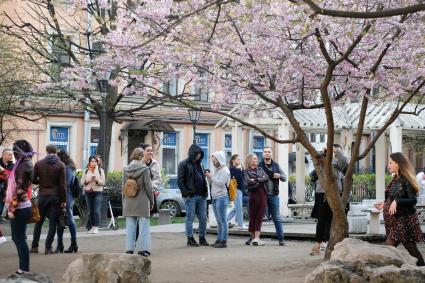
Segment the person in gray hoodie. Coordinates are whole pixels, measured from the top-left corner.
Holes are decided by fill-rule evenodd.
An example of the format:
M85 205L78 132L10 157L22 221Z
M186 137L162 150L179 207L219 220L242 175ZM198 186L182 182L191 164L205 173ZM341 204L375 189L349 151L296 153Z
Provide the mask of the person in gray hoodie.
M228 229L227 220L227 207L229 203L228 191L227 188L229 184L230 180L230 172L226 164L226 157L224 151L216 151L212 156L212 162L215 168L214 174L206 173L206 175L211 184L211 191L212 203L215 216L217 220L217 238L216 243L210 246L217 248L226 248L227 246Z
M143 161L143 149L138 147L131 153L131 163L124 168L123 183L123 189L126 182L129 178L137 180L138 192L135 197L128 197L123 194L122 198L123 204L123 215L126 219L126 253L133 254L136 247L139 251L138 254L147 257L150 255L151 246L150 227L150 212L152 209L154 204L153 191L149 167ZM136 229L138 223L139 229L139 236L136 243Z

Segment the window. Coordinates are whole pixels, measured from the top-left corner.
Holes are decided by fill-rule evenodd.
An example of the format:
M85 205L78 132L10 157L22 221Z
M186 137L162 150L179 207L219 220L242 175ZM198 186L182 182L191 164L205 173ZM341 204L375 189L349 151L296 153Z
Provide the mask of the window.
M93 156L100 153L97 152L98 146L98 145L100 137L100 132L99 128L91 128L90 141L90 156Z
M316 134L314 133L310 133L310 140L312 143L316 143Z
M67 151L69 154L69 128L65 127L51 127L50 130L50 144L55 144L58 148L58 149Z
M325 143L326 142L325 135L326 134L320 134L320 143Z
M201 147L204 153L204 156L202 160L202 165L204 166L204 170L205 169L209 168L209 155L210 157L209 148L209 134L205 134L197 133L195 136L196 144Z
M174 132L164 132L163 134L163 138L161 143L162 147L162 164L166 174L171 175L177 175L178 149L178 133Z
M52 55L54 59L54 60L58 61L55 63L69 65L70 63L70 57L67 50L70 46L69 42L70 38L66 36L64 37L65 45L62 41L58 36L54 35L51 40Z
M258 157L260 162L263 158L263 149L265 145L265 138L262 136L253 136L252 151L252 153L255 153Z
M162 86L162 90L165 94L166 93L171 96L177 96L175 95L179 94L179 80L175 77L171 79L166 83Z
M224 150L226 155L227 161L230 161L230 159L232 155L232 135L230 134L225 134L225 141Z

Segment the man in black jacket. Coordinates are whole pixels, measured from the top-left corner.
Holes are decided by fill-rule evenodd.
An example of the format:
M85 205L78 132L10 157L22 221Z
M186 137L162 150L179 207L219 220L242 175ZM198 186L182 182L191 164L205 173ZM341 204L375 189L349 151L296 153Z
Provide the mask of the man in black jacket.
M266 187L267 191L267 205L268 209L271 214L275 227L280 246L285 246L284 237L282 223L280 216L280 212L279 208L280 204L279 195L279 181L286 182L286 177L285 173L281 170L280 166L276 162L271 159L272 151L270 147L265 147L263 150L263 155L264 159L261 161L260 166L268 176L269 180Z
M185 201L186 211L185 224L186 234L188 239L187 246L196 247L200 245L205 246L209 246L209 245L205 238L207 221L206 211L207 207L206 199L208 194L208 187L204 169L202 166L201 161L204 155L202 149L194 144L189 147L188 158L180 162L178 166L177 182L180 190ZM195 213L199 221L199 245L193 237L193 222L195 215Z

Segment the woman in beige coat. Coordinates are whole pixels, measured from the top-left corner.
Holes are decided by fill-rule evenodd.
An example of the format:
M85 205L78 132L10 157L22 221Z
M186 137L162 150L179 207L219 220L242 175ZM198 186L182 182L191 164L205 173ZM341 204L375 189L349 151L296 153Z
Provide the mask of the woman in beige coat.
M98 229L100 221L101 209L101 204L103 196L103 190L105 183L105 174L102 168L98 167L98 159L92 155L89 159L89 163L87 169L85 170L80 182L83 187L86 197L86 201L89 215L89 219L92 226L88 233L96 234L100 231Z
M151 246L150 229L150 212L154 204L153 191L149 167L143 161L143 148L138 147L131 153L131 163L124 168L123 183L123 189L129 177L137 181L138 192L136 196L132 197L125 196L123 190L123 215L126 219L126 253L133 254L136 247L138 250L138 254L146 257L150 255ZM136 229L138 223L139 229L139 236L136 243Z

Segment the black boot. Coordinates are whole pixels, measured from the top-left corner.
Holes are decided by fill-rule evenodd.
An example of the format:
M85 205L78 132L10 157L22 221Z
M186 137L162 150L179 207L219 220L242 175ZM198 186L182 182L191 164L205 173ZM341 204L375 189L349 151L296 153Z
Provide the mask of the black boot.
M211 247L215 247L215 245L216 245L221 241L217 240L216 240L214 244L210 245Z
M216 248L227 248L227 241L221 241L213 246Z
M193 236L191 237L186 237L188 238L187 245L187 246L194 247L199 247L199 245L193 237Z
M78 246L76 242L71 242L71 244L68 249L63 252L67 253L77 253L78 251Z
M209 244L206 239L205 237L200 237L199 240L199 245L202 246L209 246Z
M64 252L64 248L63 244L59 244L59 242L56 248L55 253L63 253Z

